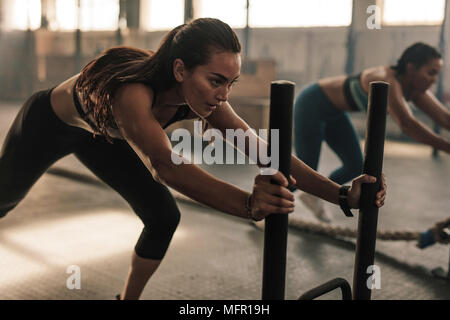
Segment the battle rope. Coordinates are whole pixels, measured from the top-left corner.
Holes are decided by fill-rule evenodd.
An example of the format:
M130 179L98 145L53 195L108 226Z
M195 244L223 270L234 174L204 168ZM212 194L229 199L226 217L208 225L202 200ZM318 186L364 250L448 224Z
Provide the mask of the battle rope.
M410 231L378 231L377 238L381 240L402 241L418 241L417 246L422 249L436 243L446 244L450 243L450 217L445 220L437 223L431 228L424 232ZM318 222L310 222L297 218L291 217L289 220L289 226L304 231L335 237L337 236L355 238L357 235L357 231L353 229L330 225ZM86 183L93 184L97 186L104 187L105 185L98 180L87 175L72 172L68 170L60 168L50 168L48 173L77 180ZM171 188L173 194L176 199L205 207L205 206L198 202L189 198Z
M450 217L445 220L437 223L431 228L424 232L410 231L377 231L377 239L393 241L418 241L417 246L422 249L435 243L439 243L446 244L450 243L450 234L449 230L450 222ZM357 230L349 228L331 225L318 222L312 222L294 217L289 217L289 226L301 231L304 231L328 236L336 238L337 236L343 237L356 238L357 234Z
M377 231L377 239L392 241L418 241L417 246L418 248L423 249L436 243L446 244L450 243L450 218L437 223L425 232L411 231ZM329 236L334 238L339 237L357 238L357 230L318 222L307 221L296 217L289 217L289 226L295 229L302 231ZM203 205L172 189L171 190L176 199L203 206ZM256 227L260 228L259 224L255 224Z

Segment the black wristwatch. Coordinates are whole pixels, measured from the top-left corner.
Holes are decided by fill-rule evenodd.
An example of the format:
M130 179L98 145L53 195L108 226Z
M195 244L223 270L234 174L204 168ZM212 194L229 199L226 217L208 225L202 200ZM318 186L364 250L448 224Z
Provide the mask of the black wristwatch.
M339 190L339 204L344 213L347 217L353 217L353 215L350 209L348 202L348 191L350 188L350 186L341 186Z

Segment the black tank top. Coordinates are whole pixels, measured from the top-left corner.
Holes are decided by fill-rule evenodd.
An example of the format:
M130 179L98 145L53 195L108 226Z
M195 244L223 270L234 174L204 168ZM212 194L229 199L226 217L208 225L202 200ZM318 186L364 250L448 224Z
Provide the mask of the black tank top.
M80 101L76 90L76 86L74 84L73 91L73 98L75 106L80 116L91 128L95 132L99 132L98 127L92 114L87 112L83 107ZM164 125L163 129L165 129L172 124L179 121L186 119L190 111L190 107L186 104L181 106L180 106L172 118ZM110 136L114 138L124 139L115 121L112 119L107 122L107 131ZM154 102L156 98L156 94L155 93Z

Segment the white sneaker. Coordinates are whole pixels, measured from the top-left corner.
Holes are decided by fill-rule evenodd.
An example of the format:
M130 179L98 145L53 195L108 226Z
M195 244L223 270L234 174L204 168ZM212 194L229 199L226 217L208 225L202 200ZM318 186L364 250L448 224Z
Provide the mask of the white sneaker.
M332 221L330 212L325 208L323 200L317 197L305 192L302 192L299 196L299 198L308 209L312 211L316 218L321 221L326 223L330 223Z

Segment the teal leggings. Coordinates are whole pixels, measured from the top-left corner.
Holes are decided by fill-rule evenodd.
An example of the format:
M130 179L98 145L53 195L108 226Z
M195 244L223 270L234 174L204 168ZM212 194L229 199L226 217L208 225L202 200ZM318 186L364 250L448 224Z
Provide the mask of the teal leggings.
M294 108L294 142L296 154L300 159L313 169L317 171L320 155L322 142L325 141L336 154L342 162L342 166L333 171L329 178L339 184L343 184L362 174L363 157L359 143L358 136L351 122L348 114L336 108L328 98L318 84L314 83L304 87L296 99Z

